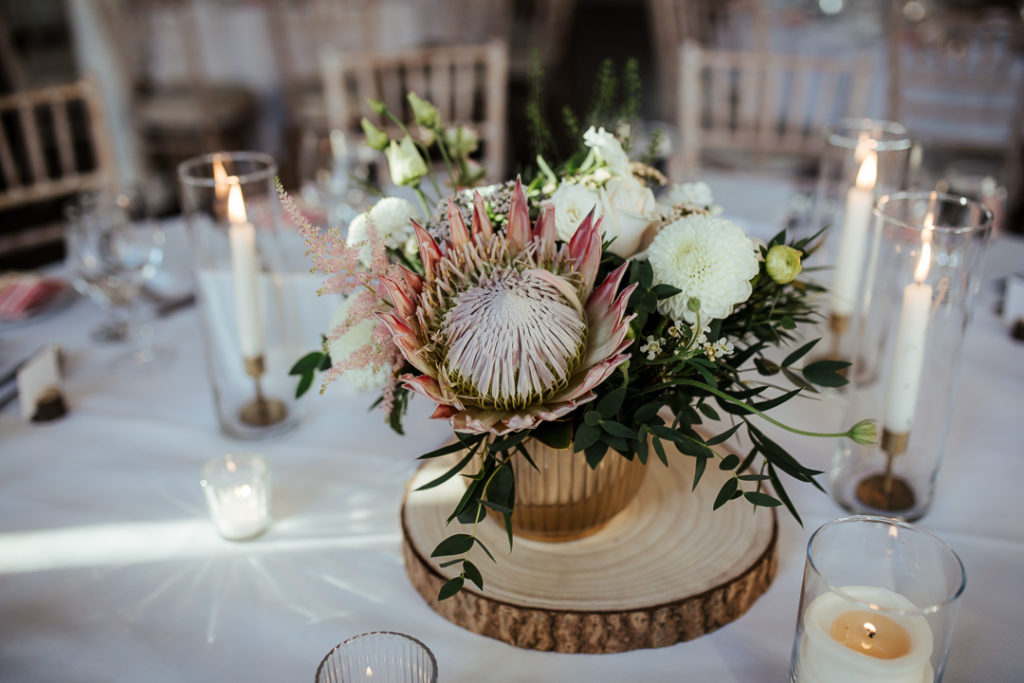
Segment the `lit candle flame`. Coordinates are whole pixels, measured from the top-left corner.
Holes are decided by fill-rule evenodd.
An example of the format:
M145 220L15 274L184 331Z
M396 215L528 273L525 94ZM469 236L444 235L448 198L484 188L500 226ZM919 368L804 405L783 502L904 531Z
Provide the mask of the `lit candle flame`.
M926 279L930 268L931 258L931 244L934 227L934 216L930 211L926 216L924 220L922 235L922 247L920 259L915 269L914 276L915 283L920 284Z
M227 212L229 221L234 224L239 224L247 222L247 215L240 186L235 176L230 183L230 188L228 193L227 208Z
M371 667L367 665L366 669L365 674L367 678L372 678L373 676L373 672Z
M212 164L212 170L214 182L214 191L216 200L223 201L228 191L229 181L229 177L219 157L214 157Z
M877 177L877 154L874 152L868 152L858 171L855 182L857 187L864 190L872 190L875 185Z

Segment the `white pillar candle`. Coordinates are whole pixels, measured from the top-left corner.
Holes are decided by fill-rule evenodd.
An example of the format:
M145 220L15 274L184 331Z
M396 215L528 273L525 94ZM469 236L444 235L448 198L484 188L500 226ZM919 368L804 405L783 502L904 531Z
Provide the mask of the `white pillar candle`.
M930 659L934 643L932 632L923 616L899 614L897 610L916 611L914 603L901 594L883 588L867 586L845 586L838 589L845 595L830 591L815 598L804 612L796 679L798 683L862 683L867 680L876 683L930 683L935 678ZM910 641L904 654L890 658L882 658L868 653L869 648L853 649L839 641L833 634L833 624L838 620L848 619L851 613L870 615L874 610L892 621ZM865 619L864 628L872 633L877 626ZM864 605L870 605L873 610L866 610Z
M877 173L877 156L875 152L867 152L857 174L855 184L847 193L843 227L836 259L831 290L831 307L834 314L848 316L852 313L859 296L860 277L863 266L867 231L874 203L874 190Z
M248 222L240 186L236 183L231 184L228 199L229 236L236 314L240 347L244 358L256 358L262 356L264 351L264 335L259 306L258 283L259 270L255 239L255 227Z
M931 286L923 283L930 267L931 253L930 243L931 217L926 218L921 256L915 272L915 281L907 285L903 291L900 319L893 352L892 367L889 374L886 397L884 427L892 433L909 433L913 419L919 391L933 291Z

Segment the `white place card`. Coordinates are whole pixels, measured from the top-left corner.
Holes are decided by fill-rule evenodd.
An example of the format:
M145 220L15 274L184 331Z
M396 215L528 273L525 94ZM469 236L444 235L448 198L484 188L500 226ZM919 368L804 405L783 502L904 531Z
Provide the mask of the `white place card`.
M22 416L25 420L31 420L36 414L39 409L40 400L49 394L56 392L59 396L61 384L58 357L59 350L57 346L48 346L41 350L18 371L17 380Z

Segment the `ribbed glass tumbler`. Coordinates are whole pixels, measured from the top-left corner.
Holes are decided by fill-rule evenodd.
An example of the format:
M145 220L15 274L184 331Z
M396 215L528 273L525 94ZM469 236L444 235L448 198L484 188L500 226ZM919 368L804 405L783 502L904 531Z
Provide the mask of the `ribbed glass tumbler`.
M332 649L321 662L316 672L315 683L434 683L438 680L436 659L427 646L415 638L398 632L379 631L366 633L347 639Z

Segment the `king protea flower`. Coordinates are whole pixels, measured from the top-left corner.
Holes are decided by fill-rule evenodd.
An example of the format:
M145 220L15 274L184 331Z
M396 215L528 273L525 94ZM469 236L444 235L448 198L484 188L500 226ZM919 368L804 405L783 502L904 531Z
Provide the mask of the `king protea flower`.
M593 288L601 256L600 223L587 216L568 244L556 244L554 208L546 203L531 230L527 200L520 182L516 183L505 232L494 231L480 196L476 194L470 228L454 205L449 205L450 240L439 243L413 220L425 277L403 269L401 278L381 277L395 310L378 314L390 330L403 357L422 374L402 376L404 385L438 403L433 418L449 418L455 431L500 434L530 428L565 415L596 397L593 390L627 359L629 317L624 312L634 284L615 296L627 265L614 270L597 289Z

